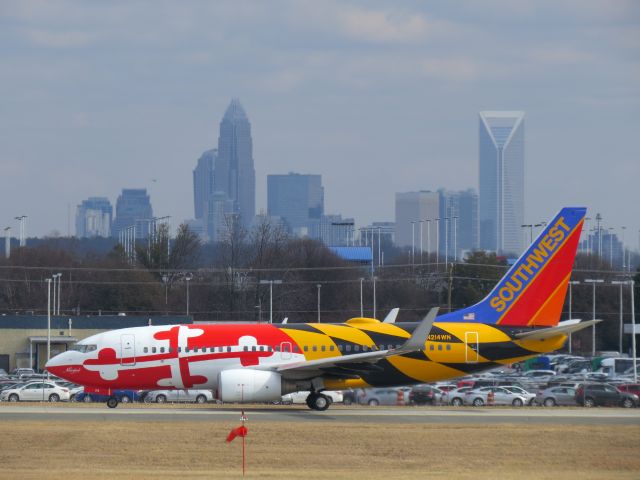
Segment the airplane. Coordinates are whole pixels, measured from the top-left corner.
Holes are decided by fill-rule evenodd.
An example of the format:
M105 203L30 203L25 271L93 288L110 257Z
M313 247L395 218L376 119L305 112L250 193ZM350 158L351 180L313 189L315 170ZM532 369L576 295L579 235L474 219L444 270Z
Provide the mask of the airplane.
M45 366L50 373L98 392L110 393L117 389L212 389L221 402L238 403L278 401L286 393L308 390L307 404L312 410L325 411L331 403L324 390L408 385L450 379L516 362L561 348L569 334L591 326L599 320L584 321L571 319L559 322L586 212L586 208L563 208L544 229L485 298L473 306L438 315L438 308L432 308L421 322L396 322L398 312L395 308L383 322L372 318L352 318L342 323L220 324L197 324L125 328L97 334L80 341L69 350L54 357ZM119 405L116 397L111 395L106 403L111 409Z

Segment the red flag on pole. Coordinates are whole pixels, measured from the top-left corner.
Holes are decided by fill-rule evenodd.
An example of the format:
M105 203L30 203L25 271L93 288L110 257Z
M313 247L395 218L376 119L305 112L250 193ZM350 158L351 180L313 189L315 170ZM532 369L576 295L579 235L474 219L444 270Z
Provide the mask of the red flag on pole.
M244 425L243 425L236 428L232 429L227 437L226 441L229 442L233 441L237 436L242 437L246 437L248 430Z

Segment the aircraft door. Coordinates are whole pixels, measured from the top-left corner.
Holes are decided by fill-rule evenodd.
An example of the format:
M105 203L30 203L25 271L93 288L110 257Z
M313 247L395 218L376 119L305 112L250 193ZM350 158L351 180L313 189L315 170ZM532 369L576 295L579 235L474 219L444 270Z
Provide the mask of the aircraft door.
M465 343L467 347L465 353L465 359L466 363L478 363L479 359L479 349L478 332L465 332Z
M131 334L121 335L121 365L126 366L131 366L136 364L135 349L135 336Z
M291 358L292 346L290 342L282 342L281 345L281 358L282 360L286 360Z

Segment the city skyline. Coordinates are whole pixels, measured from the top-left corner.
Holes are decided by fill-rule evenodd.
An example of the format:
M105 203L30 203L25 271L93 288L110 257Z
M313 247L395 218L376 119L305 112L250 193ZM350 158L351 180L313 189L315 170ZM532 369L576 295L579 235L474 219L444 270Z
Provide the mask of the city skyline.
M443 187L454 191L477 186L477 112L489 109L519 109L527 111L527 166L525 223L539 223L565 205L587 205L590 215L601 212L607 227L627 227L626 244L636 249L640 219L626 206L640 169L634 138L639 126L638 5L632 2L490 2L478 8L474 3L415 5L409 2L372 6L365 2L328 2L318 5L278 2L280 8L267 8L254 1L239 7L231 3L164 5L81 5L63 2L55 8L27 1L3 3L6 74L0 82L9 99L1 117L5 139L0 155L3 183L0 221L18 231L14 216L28 215L27 235L73 234L73 208L82 199L97 195L114 199L122 188L148 188L157 215L170 215L175 222L192 218L192 162L214 145L217 121L232 97L239 96L251 114L256 172L256 211L266 210L266 174L273 172L313 172L323 175L327 211L353 216L359 225L393 219L394 192ZM221 19L213 30L207 27L213 18ZM135 26L146 18L144 34Z

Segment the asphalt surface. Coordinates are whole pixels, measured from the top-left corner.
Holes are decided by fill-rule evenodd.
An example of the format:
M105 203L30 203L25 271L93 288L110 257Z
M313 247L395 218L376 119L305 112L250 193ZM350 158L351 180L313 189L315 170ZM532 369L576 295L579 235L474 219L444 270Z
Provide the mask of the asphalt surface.
M257 421L282 422L337 422L381 424L388 423L435 424L494 424L503 423L516 424L621 425L640 425L640 409L604 408L555 408L533 407L511 408L490 407L474 408L430 407L351 407L335 406L324 412L311 411L305 407L291 406L266 407L256 406L222 406L120 405L114 410L100 404L77 406L73 404L17 404L1 404L0 409L0 423L4 420L63 421L115 421L183 422L187 421L202 422L226 422L238 420L242 409L250 419Z

